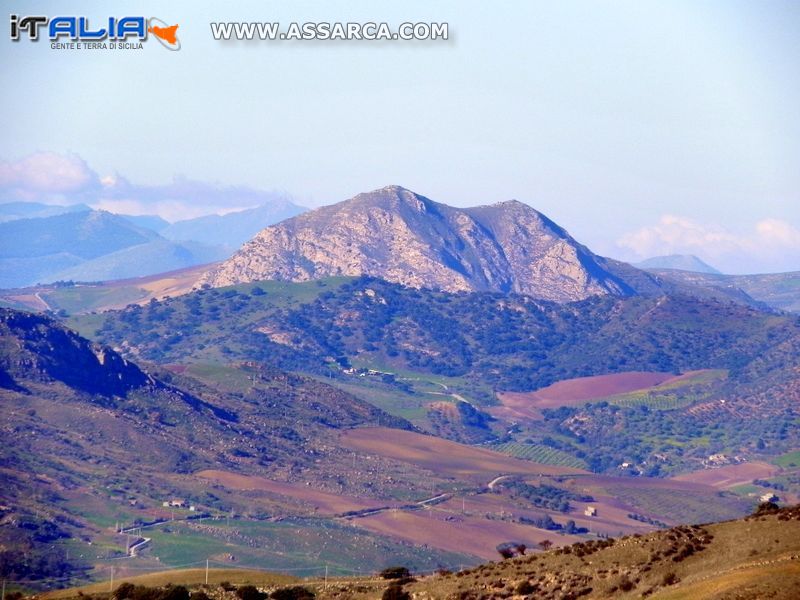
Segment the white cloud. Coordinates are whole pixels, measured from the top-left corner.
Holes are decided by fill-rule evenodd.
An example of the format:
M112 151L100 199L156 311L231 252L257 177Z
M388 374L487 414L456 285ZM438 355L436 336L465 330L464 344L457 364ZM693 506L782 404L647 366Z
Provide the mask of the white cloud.
M800 270L800 230L785 221L773 218L766 218L756 223L750 231L738 234L729 231L718 225L701 223L682 216L663 215L657 223L626 234L617 240L617 245L623 252L628 260L640 260L654 256L673 254L694 254L725 272L735 273Z
M96 174L83 159L74 154L62 155L51 152L38 152L15 161L0 160L0 191L5 197L22 200L57 200L67 194L95 189L99 188L99 182Z
M267 204L288 202L291 198L285 193L261 190L243 186L231 186L191 180L179 176L165 185L146 185L133 183L120 174L100 176L75 154L65 155L49 152L39 152L15 161L0 161L0 197L4 200L21 200L60 204L85 203L95 208L126 214L157 214L168 220L172 221L214 213L220 214Z

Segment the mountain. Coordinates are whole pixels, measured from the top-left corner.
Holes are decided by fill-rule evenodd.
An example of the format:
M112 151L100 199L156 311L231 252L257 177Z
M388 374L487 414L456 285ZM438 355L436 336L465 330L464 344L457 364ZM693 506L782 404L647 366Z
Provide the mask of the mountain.
M650 258L635 264L636 267L643 269L661 270L665 269L686 271L698 273L717 274L722 274L718 270L712 267L694 255L682 255L677 254L673 255L659 256Z
M128 218L103 211L85 210L48 217L19 219L0 224L0 288L18 288L42 282L66 280L95 281L142 276L220 260L228 254L220 248L196 243L178 243L166 240L151 230L134 224Z
M121 217L102 211L86 210L47 217L18 219L0 224L0 287L8 288L29 285L51 278L57 272L115 251L152 241L159 237L155 232L135 226Z
M167 239L182 241L190 240L212 245L237 248L250 239L263 228L304 212L306 209L287 201L276 201L269 204L246 210L234 212L223 215L209 215L176 222L158 231Z
M6 203L0 203L0 222L29 218L37 218L53 216L74 212L84 212L92 209L88 205L82 204L64 206L58 205L51 205L34 202L8 202Z
M634 295L638 289L660 290L658 279L624 264L597 256L574 240L565 230L531 207L516 201L463 209L438 203L398 186L391 186L357 196L349 200L305 213L264 229L228 260L208 273L201 282L217 286L268 279L302 281L332 276L370 275L416 288L429 287L450 292L479 291L517 292L544 299L562 302L578 300L594 295Z
M671 270L648 269L662 280L678 286L691 294L716 292L734 299L738 296L747 304L745 296L767 306L780 310L800 313L800 271L784 273L741 275L728 275Z
M40 257L58 253L67 253L85 260L95 258L111 252L150 241L159 237L154 232L135 226L122 217L103 211L90 210L42 218L21 219L0 224L0 258L23 258Z
M119 215L136 226L151 230L159 233L170 225L170 223L158 215L126 215L123 214Z
M50 279L56 281L105 281L147 276L185 268L200 264L206 264L221 260L230 254L220 247L208 246L195 242L174 242L162 239L156 239L147 243L122 249L50 274Z

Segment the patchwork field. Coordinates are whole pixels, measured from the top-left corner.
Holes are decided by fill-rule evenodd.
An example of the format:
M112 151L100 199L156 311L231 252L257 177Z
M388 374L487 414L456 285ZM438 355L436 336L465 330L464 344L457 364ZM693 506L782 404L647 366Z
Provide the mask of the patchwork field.
M195 474L199 477L219 483L228 488L242 491L251 490L256 490L293 498L307 505L318 515L334 515L349 511L368 509L386 505L386 503L368 499L361 499L340 495L331 494L317 490L308 486L275 481L260 477L243 475L219 470L204 470Z
M645 404L657 410L668 410L688 405L701 398L695 394L681 394L694 386L706 386L726 376L727 372L723 370L697 370L678 375L655 372L631 372L579 378L564 380L532 392L500 392L496 394L502 406L489 408L489 412L494 416L508 420L534 421L543 419L541 410L561 407L582 405L587 402L606 401L610 403L628 407Z
M751 483L753 479L764 479L776 474L779 470L776 466L763 462L754 461L740 464L728 465L717 468L703 470L679 475L673 478L675 480L705 484L720 489L727 489L737 486Z
M511 473L525 475L543 474L548 475L579 474L587 472L575 468L540 464L507 456L491 450L464 445L442 439L407 431L377 427L347 430L341 434L340 441L346 447L363 452L373 453L389 458L418 465L439 474L457 478L465 478L486 483L497 475Z
M414 544L429 546L453 552L462 552L493 560L499 558L496 548L498 544L511 541L524 543L533 549L540 541L547 539L559 544L565 544L578 541L579 537L562 535L522 524L467 515L459 515L432 509L414 512L391 511L357 520L359 526L375 532L401 538Z

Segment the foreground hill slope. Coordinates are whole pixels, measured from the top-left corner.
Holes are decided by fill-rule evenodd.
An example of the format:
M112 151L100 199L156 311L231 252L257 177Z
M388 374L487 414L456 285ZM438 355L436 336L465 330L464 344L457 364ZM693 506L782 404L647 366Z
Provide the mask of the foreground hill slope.
M794 600L800 587L800 507L779 508L763 504L756 514L741 520L674 528L649 534L583 542L545 552L529 548L526 555L453 573L443 572L431 576L384 579L375 577L300 580L257 571L211 571L209 575L200 570L164 572L126 579L137 586L186 585L192 590L199 589L214 600L236 600L240 595L230 581L240 585L242 596L246 585L255 585L272 598L316 598L320 600L360 600L386 598L429 600L572 599L643 598L701 600L755 600L759 599ZM109 582L47 594L45 598L63 600L73 598L107 598ZM154 589L140 588L131 591L141 596L158 594ZM402 567L386 571L384 575L402 575Z
M769 510L743 520L699 526L685 526L642 536L582 543L549 552L482 566L456 575L434 577L408 587L411 592L430 598L490 599L501 598L658 598L715 599L797 598L800 580L800 509L795 507L779 510Z
M356 196L352 199L306 213L265 229L231 258L205 275L203 282L218 286L262 280L304 281L332 276L370 275L416 288L427 287L451 292L472 291L516 292L559 302L578 300L594 295L632 295L639 291L657 291L660 285L656 278L627 265L599 257L573 239L566 231L532 208L516 201L463 209L440 204L399 186L390 186Z

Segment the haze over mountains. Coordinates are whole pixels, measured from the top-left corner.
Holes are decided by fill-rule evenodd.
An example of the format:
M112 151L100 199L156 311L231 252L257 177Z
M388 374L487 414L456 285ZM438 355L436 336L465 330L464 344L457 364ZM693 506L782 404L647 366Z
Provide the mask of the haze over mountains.
M55 206L38 203L14 202L0 205L0 288L13 288L57 281L102 281L143 276L222 260L261 228L305 210L285 200L271 204L220 216L213 215L171 223L156 215L117 215L104 211L96 211L85 205Z

